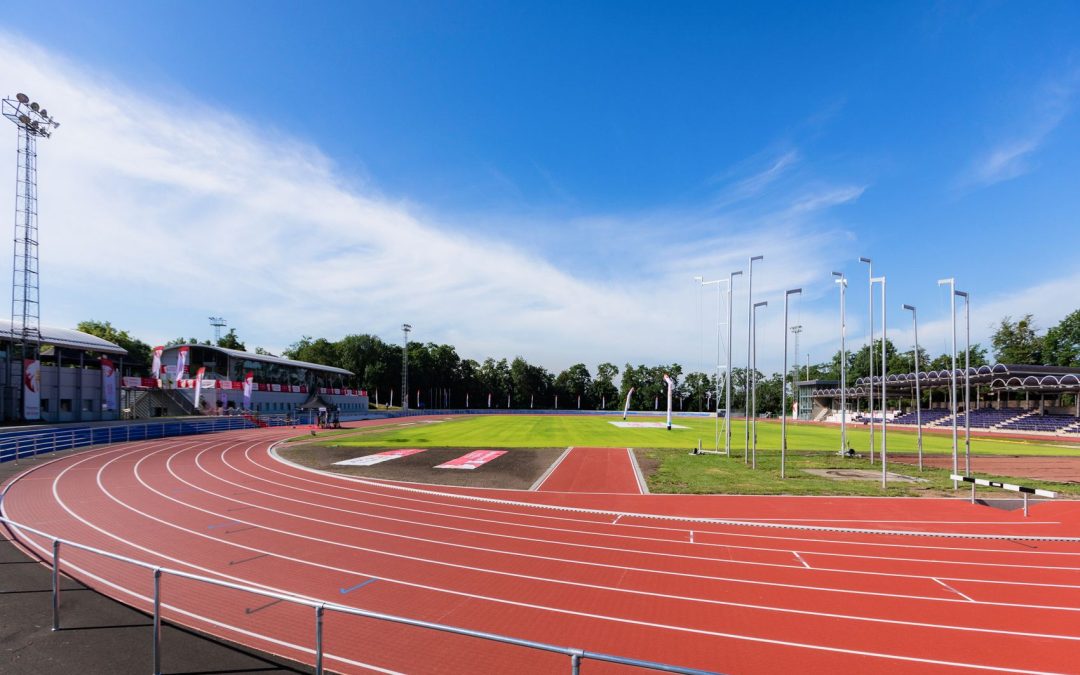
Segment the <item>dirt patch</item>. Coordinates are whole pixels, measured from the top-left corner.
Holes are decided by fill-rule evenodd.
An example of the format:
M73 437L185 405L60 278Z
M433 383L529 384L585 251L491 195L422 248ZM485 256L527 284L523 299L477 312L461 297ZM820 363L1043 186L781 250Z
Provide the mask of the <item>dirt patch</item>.
M507 450L505 454L473 470L438 469L433 467L473 451L478 448L438 447L428 448L421 452L370 466L338 466L334 463L398 448L394 447L360 447L295 444L281 448L278 452L286 459L311 468L354 476L456 486L508 489L528 489L566 449L564 448L482 448L494 450Z
M972 471L976 473L1069 483L1080 482L1080 457L986 456L972 456L971 461ZM952 468L952 457L943 455L924 455L924 466L939 468ZM907 464L917 464L917 455L890 455L890 460ZM961 455L959 459L961 473L964 467L964 459Z
M838 468L828 469L809 469L802 469L807 473L833 480L844 481L854 480L867 481L881 481L881 471L860 469L842 469ZM912 483L927 482L926 479L888 472L887 481Z
M643 479L647 482L649 477L658 469L661 463L659 459L654 457L650 457L647 450L634 449L634 453Z

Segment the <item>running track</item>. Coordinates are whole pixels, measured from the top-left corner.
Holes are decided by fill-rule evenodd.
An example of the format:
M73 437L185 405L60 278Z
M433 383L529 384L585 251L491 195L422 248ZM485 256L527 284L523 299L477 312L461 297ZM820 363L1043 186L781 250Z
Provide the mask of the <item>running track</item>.
M3 516L73 539L156 564L327 601L569 646L732 673L801 672L1075 672L1080 645L1080 543L1036 539L1080 536L1078 503L1041 504L1028 518L955 500L843 499L682 496L451 489L322 475L282 462L272 452L272 444L295 431L266 429L118 445L70 455L36 467L11 483L2 504ZM325 631L328 668L347 672L564 672L566 658L328 612ZM165 619L310 663L313 640L312 610L166 576L162 583ZM64 570L110 595L145 610L151 586L149 573L69 549L62 557ZM48 558L49 542L24 532L14 533L25 546ZM583 672L631 672L586 661ZM917 532L978 534L972 538L946 538ZM722 523L715 519L744 520L756 526ZM776 524L810 526L802 529L767 527ZM863 529L896 531L890 534L856 532Z

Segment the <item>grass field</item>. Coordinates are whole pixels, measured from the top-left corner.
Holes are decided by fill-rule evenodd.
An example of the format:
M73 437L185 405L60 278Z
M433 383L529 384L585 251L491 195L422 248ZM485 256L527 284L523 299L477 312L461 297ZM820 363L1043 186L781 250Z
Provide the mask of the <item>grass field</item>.
M700 441L705 449L711 449L714 444L714 420L710 418L676 418L674 423L690 428L673 430L620 428L608 423L620 417L571 416L537 415L495 415L465 417L434 423L405 421L388 429L372 428L320 434L324 444L365 446L469 447L556 447L579 446L691 449ZM1035 441L1012 439L972 438L972 454L1072 456L1080 456L1080 444L1070 444L1054 439ZM840 446L840 428L788 423L788 449L792 451L809 450L838 450ZM759 451L780 450L781 426L778 420L762 420L757 425ZM893 453L915 453L917 435L912 431L889 430L888 435L888 450ZM930 454L951 454L951 435L924 434L924 452ZM869 433L866 426L848 425L849 445L859 452L867 452L869 448ZM745 428L743 420L734 420L732 434L732 448L741 450L745 445ZM875 439L880 446L880 432ZM634 421L646 421L638 416ZM658 417L649 421L663 421ZM961 453L963 440L961 429Z

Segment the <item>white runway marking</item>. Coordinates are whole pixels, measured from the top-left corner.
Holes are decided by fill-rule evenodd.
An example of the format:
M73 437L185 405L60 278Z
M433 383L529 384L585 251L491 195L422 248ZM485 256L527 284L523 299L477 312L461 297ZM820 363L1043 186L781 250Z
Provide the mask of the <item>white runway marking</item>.
M792 552L802 565L809 569L811 567L803 558L797 551L792 551Z
M533 484L529 489L529 491L537 491L565 459L573 449L573 446L566 448L560 456L556 460Z
M966 600L970 602L975 602L972 598L960 592L948 584L944 582L937 578L934 578L934 580L950 591L962 597Z

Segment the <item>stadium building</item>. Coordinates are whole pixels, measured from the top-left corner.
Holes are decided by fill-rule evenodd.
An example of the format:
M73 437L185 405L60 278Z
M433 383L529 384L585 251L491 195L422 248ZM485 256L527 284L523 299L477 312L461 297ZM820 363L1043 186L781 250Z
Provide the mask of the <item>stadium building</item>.
M0 353L8 377L1 391L3 416L5 420L40 420L49 423L112 420L120 418L119 394L121 375L125 369L126 350L116 344L78 330L41 326L40 333L39 357L23 365L13 349L14 338L11 320L0 319Z
M356 377L351 371L335 367L208 345L184 344L155 348L153 369L156 378L124 378L127 406L134 417L149 417L180 414L228 414L240 410L271 414L294 414L304 410L320 409L337 413L343 419L368 412L367 392L349 387Z

